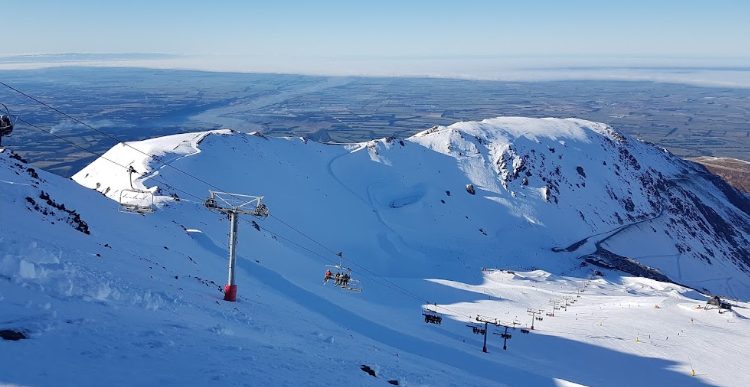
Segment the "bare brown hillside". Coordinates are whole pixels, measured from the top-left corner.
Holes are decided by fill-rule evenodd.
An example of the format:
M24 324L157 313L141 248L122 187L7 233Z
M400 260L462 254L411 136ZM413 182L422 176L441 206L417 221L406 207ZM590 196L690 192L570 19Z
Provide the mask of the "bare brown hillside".
M738 189L746 193L750 193L750 162L732 158L728 158L708 157L704 156L690 159L688 160L702 164L711 172L720 176L733 186Z

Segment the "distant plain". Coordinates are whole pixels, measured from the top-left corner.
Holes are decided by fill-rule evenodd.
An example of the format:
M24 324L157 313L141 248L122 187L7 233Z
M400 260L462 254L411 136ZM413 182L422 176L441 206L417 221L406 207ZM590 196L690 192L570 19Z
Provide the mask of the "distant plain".
M606 123L631 136L654 143L682 157L714 156L747 159L750 151L750 89L636 81L580 80L529 82L392 77L357 77L230 73L130 68L61 67L44 69L0 71L0 80L98 129L106 135L77 123L44 106L6 88L0 90L0 100L16 115L37 128L19 122L12 136L2 141L35 165L63 176L71 176L98 156L120 141L131 141L177 133L225 128L247 132L258 131L271 136L303 136L320 142L355 142L391 136L406 137L436 125L448 125L459 121L478 120L500 116L553 117L573 117Z

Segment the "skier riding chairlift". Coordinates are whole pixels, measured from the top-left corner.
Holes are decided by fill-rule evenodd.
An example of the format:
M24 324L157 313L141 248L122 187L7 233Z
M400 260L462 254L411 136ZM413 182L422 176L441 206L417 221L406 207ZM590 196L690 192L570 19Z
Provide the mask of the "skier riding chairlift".
M4 109L6 114L0 115L0 146L2 146L2 136L9 136L13 131L14 126L12 121L10 115L8 108L4 104L0 103L0 104Z
M335 279L334 284L335 286L339 286L341 285L342 275L340 272L337 272L334 277Z
M341 282L340 280L341 286L346 287L350 278L350 276L346 273L345 272L341 278Z
M424 318L424 322L426 323L437 324L441 324L442 320L442 316L439 313L428 308L423 308L422 310L422 314ZM436 303L435 306L437 307Z
M332 265L327 265L326 276L324 280L324 286L329 279L333 278L335 286L339 287L343 290L358 292L363 291L360 282L356 279L352 278L351 269L348 267L343 266L343 260L342 253L337 253L339 260L338 264ZM335 274L331 275L333 270L336 270Z

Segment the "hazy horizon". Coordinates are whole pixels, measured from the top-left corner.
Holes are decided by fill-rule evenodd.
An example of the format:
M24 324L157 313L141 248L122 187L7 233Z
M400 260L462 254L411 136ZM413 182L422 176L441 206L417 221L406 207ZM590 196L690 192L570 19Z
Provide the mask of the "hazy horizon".
M3 6L2 13L24 22L13 26L13 39L5 39L0 56L0 69L24 69L66 65L89 66L115 66L231 72L342 76L424 77L516 81L581 80L635 80L711 86L750 87L750 47L745 41L750 31L745 15L750 14L750 3L734 0L716 3L694 0L657 2L642 0L624 2L531 0L526 2L433 0L361 2L326 0L312 2L289 0L274 2L229 0L210 5L196 0L107 2L38 0L30 2L12 2Z
M186 55L163 53L55 53L55 54L0 55L0 70L22 70L72 66L83 67L124 67L221 72L287 74L323 76L402 77L416 77L506 81L604 80L667 82L703 86L733 87L750 88L750 59L736 58L609 57L605 56L456 56L417 56L383 57L357 55L329 56L197 55Z

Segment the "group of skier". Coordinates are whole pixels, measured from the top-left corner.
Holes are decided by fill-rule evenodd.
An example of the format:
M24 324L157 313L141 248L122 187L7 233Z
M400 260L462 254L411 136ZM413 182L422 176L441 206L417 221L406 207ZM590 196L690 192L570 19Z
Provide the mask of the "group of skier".
M330 279L334 279L334 285L339 286L346 287L350 279L350 275L348 273L344 273L338 272L334 275L329 269L325 272L324 284L328 282Z
M438 315L427 313L423 313L425 323L440 324L441 324L442 320L442 317Z

